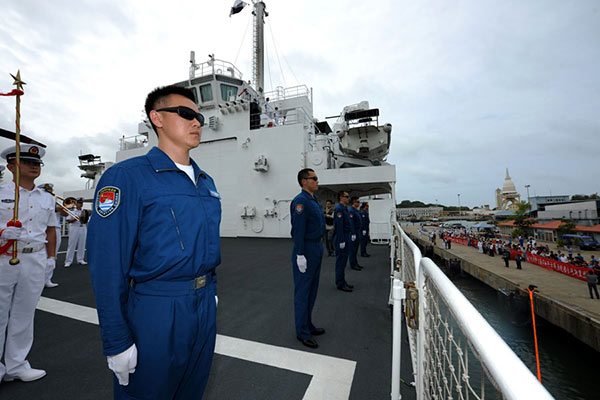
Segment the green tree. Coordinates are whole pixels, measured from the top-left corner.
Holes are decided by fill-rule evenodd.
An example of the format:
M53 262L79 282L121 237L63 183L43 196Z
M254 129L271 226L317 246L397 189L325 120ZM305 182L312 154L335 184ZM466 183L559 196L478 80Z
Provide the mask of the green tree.
M534 220L529 217L529 211L531 207L530 203L523 201L518 204L518 209L516 210L514 215L509 218L515 220L515 225L524 230L530 225L534 223Z
M596 193L589 195L577 194L572 196L571 199L572 201L587 200L592 200L599 199L600 195L599 197L598 193Z
M575 231L576 225L570 220L561 220L562 224L558 226L557 230L561 237L566 234L571 234Z

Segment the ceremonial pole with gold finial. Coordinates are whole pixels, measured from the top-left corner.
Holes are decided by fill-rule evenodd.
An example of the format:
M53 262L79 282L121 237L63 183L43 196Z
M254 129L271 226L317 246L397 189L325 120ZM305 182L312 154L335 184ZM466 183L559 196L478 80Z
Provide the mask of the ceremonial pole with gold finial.
M26 83L21 80L19 69L16 75L17 76L10 74L14 81L13 85L16 85L16 117L15 124L16 122L15 141L16 145L15 176L15 200L13 214L13 219L9 221L8 226L22 227L21 223L18 219L19 202L20 198L19 193L20 195L20 97L24 94L23 87ZM13 244L12 253L12 257L9 261L9 265L15 265L20 262L17 256L18 256L17 241L15 240Z

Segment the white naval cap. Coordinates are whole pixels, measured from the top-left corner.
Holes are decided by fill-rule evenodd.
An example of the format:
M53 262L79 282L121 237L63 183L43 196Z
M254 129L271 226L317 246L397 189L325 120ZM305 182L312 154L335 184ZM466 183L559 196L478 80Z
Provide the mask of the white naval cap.
M37 186L38 188L46 190L52 190L53 188L53 184L51 183L45 183Z
M29 144L20 144L20 159L38 163L41 164L42 162L41 158L45 155L45 149L41 146ZM4 158L8 162L13 161L16 157L16 146L12 146L7 148L0 153L0 157Z

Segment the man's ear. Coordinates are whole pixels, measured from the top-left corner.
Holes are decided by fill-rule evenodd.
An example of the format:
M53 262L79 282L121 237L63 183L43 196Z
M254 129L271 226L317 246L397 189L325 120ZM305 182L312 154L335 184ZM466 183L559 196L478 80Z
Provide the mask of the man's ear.
M15 164L11 163L9 163L7 164L7 168L10 172L14 173L15 169Z
M153 124L158 128L158 127L162 127L162 116L157 111L153 110L150 113L150 118Z

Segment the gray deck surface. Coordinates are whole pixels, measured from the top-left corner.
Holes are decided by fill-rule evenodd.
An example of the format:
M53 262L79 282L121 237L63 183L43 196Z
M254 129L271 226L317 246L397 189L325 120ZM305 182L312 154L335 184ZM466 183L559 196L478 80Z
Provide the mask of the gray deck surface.
M354 293L339 292L334 285L334 257L324 257L319 292L313 315L314 324L326 330L326 334L317 338L320 346L317 350L308 349L296 340L293 319L293 287L290 257L292 242L288 239L274 239L224 238L222 242L222 264L217 268L219 297L218 318L218 333L222 335L350 360L357 362L350 400L390 399L391 351L391 314L387 304L389 289L389 246L369 246L370 258L359 258L359 263L366 268L359 272L347 269L347 281L356 286ZM29 359L33 367L46 369L48 376L36 382L3 382L0 386L0 399L48 399L112 399L112 375L101 352L98 326L37 310L35 323L35 340ZM309 375L216 354L204 400L264 399L302 399L311 379ZM54 279L60 287L45 290L43 296L91 307L95 305L87 266L74 265L70 268L63 268L64 254L60 254ZM407 342L403 339L403 379L408 382L413 381ZM414 390L406 384L401 386L403 399L414 399Z

